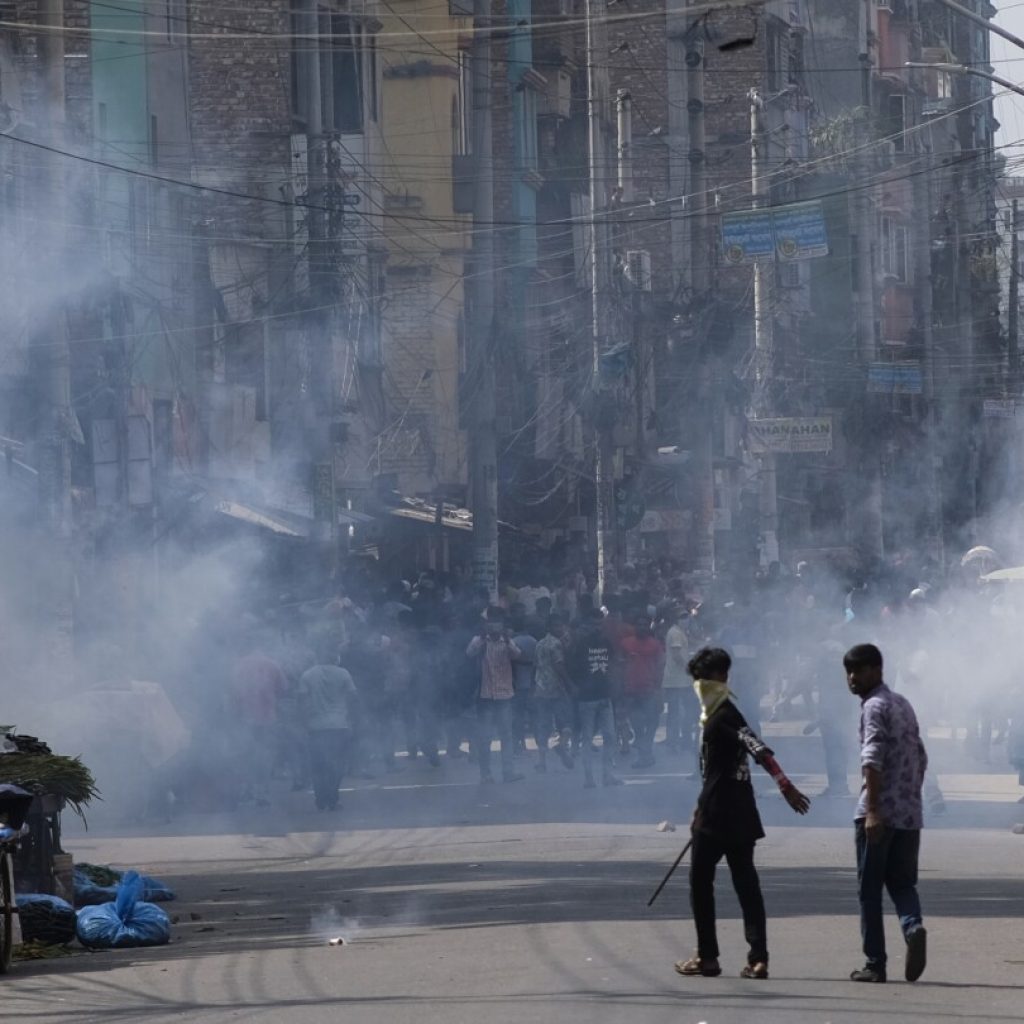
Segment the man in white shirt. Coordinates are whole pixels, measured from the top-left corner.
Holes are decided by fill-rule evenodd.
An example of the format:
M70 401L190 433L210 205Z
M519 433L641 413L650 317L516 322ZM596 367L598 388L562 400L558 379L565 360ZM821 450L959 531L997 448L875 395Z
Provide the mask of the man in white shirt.
M687 671L689 643L683 624L688 615L685 605L676 605L669 614L671 625L666 634L666 658L662 685L667 706L666 739L668 750L674 753L692 754L696 752L694 732L695 723L694 704L691 695L691 681Z

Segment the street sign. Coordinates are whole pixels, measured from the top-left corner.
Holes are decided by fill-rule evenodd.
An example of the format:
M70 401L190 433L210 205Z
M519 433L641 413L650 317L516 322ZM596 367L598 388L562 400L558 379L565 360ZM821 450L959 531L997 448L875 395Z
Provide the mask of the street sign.
M753 454L827 453L832 450L832 439L833 425L831 416L764 419L748 421L748 450Z

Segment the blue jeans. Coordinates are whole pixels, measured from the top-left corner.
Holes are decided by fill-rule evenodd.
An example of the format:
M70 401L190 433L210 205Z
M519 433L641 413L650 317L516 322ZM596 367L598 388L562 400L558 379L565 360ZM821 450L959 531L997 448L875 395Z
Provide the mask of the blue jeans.
M880 840L873 844L868 842L863 819L857 819L855 825L861 928L864 954L868 965L884 969L887 961L882 911L882 897L883 887L887 890L895 906L905 939L913 929L922 924L921 908L917 888L920 831L886 827Z
M499 740L503 775L507 778L513 774L512 749L512 699L477 699L477 720L476 743L478 761L482 778L488 778L491 774L491 745L496 733Z
M591 744L593 737L599 732L602 737L602 762L603 772L606 777L611 775L614 752L615 736L611 702L607 699L593 701L579 701L580 729L579 737L585 776L592 777L592 768L593 750Z

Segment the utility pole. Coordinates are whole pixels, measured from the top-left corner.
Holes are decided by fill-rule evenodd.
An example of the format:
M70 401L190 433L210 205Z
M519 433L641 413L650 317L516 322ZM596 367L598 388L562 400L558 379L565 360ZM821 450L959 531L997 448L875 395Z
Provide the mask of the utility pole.
M772 260L757 260L754 264L754 306L755 384L753 411L756 418L769 418L772 410L771 388L774 351L774 319L772 290L774 271L774 253ZM749 94L750 104L752 204L755 211L770 206L770 187L768 173L767 137L764 125L765 100L755 88ZM763 557L766 565L779 560L776 454L766 451L760 457L760 529Z
M636 457L638 461L643 458L645 429L644 422L644 392L645 364L643 348L643 333L641 328L643 313L643 281L632 280L630 295L631 333L634 371L634 424ZM632 161L632 107L630 93L626 90L619 90L616 99L617 123L617 181L621 203L628 204L634 200ZM627 237L626 249L630 248Z
M1011 226L1011 261L1009 287L1008 323L1009 373L1010 396L1016 399L1020 376L1019 299L1019 232L1020 226L1018 200L1014 199L1012 203Z
M336 498L331 427L333 408L333 357L332 304L336 299L335 267L329 229L330 217L325 211L327 204L327 153L324 118L317 0L299 0L297 21L301 40L295 40L300 57L299 72L304 107L307 169L307 220L310 305L314 308L306 314L305 330L311 334L310 349L314 354L312 401L305 424L312 434L310 474L316 538L328 548L331 576L337 566L336 533Z
M609 521L612 502L612 430L602 378L602 358L605 348L605 314L607 275L604 226L599 224L599 207L603 207L603 190L605 186L602 119L602 102L608 91L600 86L606 82L604 55L598 48L599 29L606 15L606 0L586 0L585 15L587 72L589 208L591 291L592 373L592 417L594 425L595 529L598 591L603 594L609 559L612 552Z
M617 147L618 162L617 167L617 180L623 204L632 202L634 198L632 159L632 105L630 93L626 90L619 90L617 94L617 130L618 134Z
M861 189L852 196L855 229L856 295L856 333L859 351L866 375L871 362L877 358L875 326L876 315L874 245L877 223L871 189ZM860 525L858 543L861 553L879 561L884 555L883 505L882 496L881 449L885 439L868 435L865 429L857 481ZM870 169L863 155L869 141L868 124L865 119L872 117L871 60L873 5L867 0L860 5L859 35L862 58L862 107L865 115L857 120L855 126L855 151L862 155L858 158L859 180L868 180Z
M59 302L40 318L39 327L32 340L32 368L39 410L35 458L39 482L40 522L48 550L41 564L49 569L49 576L41 578L39 606L52 622L45 645L50 661L48 668L50 680L60 686L72 678L74 629L71 482L71 442L82 440L71 401L70 360L66 306ZM41 29L37 42L42 85L39 113L44 142L57 150L65 146L64 0L40 0L38 18ZM46 153L38 164L34 191L40 206L48 210L54 225L47 247L53 268L66 267L64 183L58 155Z
M916 179L918 207L914 221L914 251L916 255L915 281L918 298L924 360L925 439L926 481L926 512L931 553L941 568L945 566L945 554L943 528L943 506L939 459L936 374L933 326L933 303L931 253L932 193L931 165L927 172Z
M473 429L470 441L470 489L473 518L472 566L474 586L486 588L492 602L497 599L499 558L495 373L494 360L494 220L491 54L491 0L474 0L474 34L471 54L472 72L473 124L472 142L476 165L469 330L473 394Z
M687 123L688 192L692 202L688 237L691 302L705 321L714 312L710 298L710 287L707 202L704 79L705 59L700 17L691 17L687 23L684 52ZM719 413L719 396L716 392L711 357L699 355L701 361L696 371L700 380L700 392L707 397L707 405L695 418L690 410L688 423L694 457L694 475L697 487L695 517L696 544L695 549L697 568L712 573L716 569L714 523L715 495L712 438L713 423ZM703 332L698 332L698 354L703 348Z

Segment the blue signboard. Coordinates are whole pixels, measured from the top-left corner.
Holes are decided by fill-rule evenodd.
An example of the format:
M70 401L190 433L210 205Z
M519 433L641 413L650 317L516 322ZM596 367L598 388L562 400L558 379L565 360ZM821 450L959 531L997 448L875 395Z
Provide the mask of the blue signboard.
M821 202L804 202L772 210L777 257L784 260L805 259L828 255L829 248Z
M920 363L913 361L899 361L901 362L883 363L879 362L869 364L867 387L868 393L879 394L891 394L914 395L921 394L923 389L923 381Z
M768 210L752 210L722 215L722 226L723 250L726 262L733 264L743 264L762 259L773 259L775 249L775 237L772 225L772 213Z
M723 252L726 263L736 265L747 264L761 260L799 260L828 255L829 249L823 211L819 200L760 210L750 210L724 214L721 219Z

